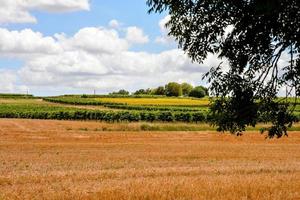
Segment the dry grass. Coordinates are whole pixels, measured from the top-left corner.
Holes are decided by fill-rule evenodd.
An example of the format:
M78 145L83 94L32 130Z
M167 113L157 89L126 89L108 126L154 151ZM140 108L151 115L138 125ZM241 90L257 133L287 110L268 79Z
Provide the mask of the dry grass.
M202 99L197 99L179 98L99 98L99 100L103 102L120 103L125 103L131 105L208 105L209 103L209 99L206 98Z
M32 104L45 105L49 105L49 103L41 100L42 99L14 99L4 98L0 98L0 104L6 104L23 105Z
M277 140L265 140L263 136L250 132L242 137L236 137L229 135L220 135L213 132L137 132L125 131L119 132L89 131L105 124L94 122L42 121L36 120L5 120L0 120L0 199L125 199L159 199L181 199L278 199L300 199L300 132L290 132L290 137Z

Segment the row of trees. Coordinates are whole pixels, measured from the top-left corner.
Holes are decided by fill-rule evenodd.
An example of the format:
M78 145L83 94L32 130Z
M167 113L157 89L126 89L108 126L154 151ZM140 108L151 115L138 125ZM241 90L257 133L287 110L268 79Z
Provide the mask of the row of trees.
M170 82L164 86L160 86L156 88L150 89L152 88L144 89L140 89L135 92L134 95L157 95L176 96L174 97L183 96L196 97L201 98L205 96L208 96L208 89L202 86L193 87L191 84L185 83L180 84L175 82Z
M130 95L130 92L123 89L120 90L116 92L109 93L109 95Z
M156 88L140 89L134 92L133 95L163 95L172 97L177 97L181 96L192 97L201 98L209 95L208 90L206 87L200 86L193 87L191 84L185 83L180 84L175 82L170 82L164 86L160 86ZM119 90L120 91L110 93L110 95L128 95L131 93L130 92L123 89Z

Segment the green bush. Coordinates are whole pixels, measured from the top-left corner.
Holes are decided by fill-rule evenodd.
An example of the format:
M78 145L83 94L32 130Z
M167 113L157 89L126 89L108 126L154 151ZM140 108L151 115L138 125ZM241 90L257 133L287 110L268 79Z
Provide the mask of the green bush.
M193 88L189 94L190 97L194 97L199 98L205 97L207 94L205 93L207 93L204 88L205 87L199 86L197 87L194 88L194 90Z

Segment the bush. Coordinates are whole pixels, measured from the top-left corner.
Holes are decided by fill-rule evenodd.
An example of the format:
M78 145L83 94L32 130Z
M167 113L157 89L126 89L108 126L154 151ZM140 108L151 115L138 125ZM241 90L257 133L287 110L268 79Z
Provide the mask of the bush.
M190 113L175 113L175 121L190 122L192 121L192 114Z
M174 116L172 112L158 112L158 117L156 118L160 121L169 122L175 121L175 120Z
M197 86L199 87L195 87L190 93L189 96L192 97L201 98L206 96L206 92L203 88L202 86Z

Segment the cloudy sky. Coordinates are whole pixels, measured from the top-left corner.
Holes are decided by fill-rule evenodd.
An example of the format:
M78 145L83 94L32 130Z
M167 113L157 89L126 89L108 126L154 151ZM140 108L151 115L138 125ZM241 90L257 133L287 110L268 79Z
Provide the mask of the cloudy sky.
M130 0L126 1L114 0L11 0L0 0L0 88L0 92L6 92L22 93L27 92L37 95L52 95L76 93L93 93L94 88L99 93L106 93L122 88L131 91L141 88L154 87L165 84L170 81L188 82L194 85L205 84L200 78L211 66L215 66L220 62L211 54L206 61L200 65L190 62L189 58L179 49L173 39L168 37L164 25L168 20L167 14L147 14L148 9L144 0Z

